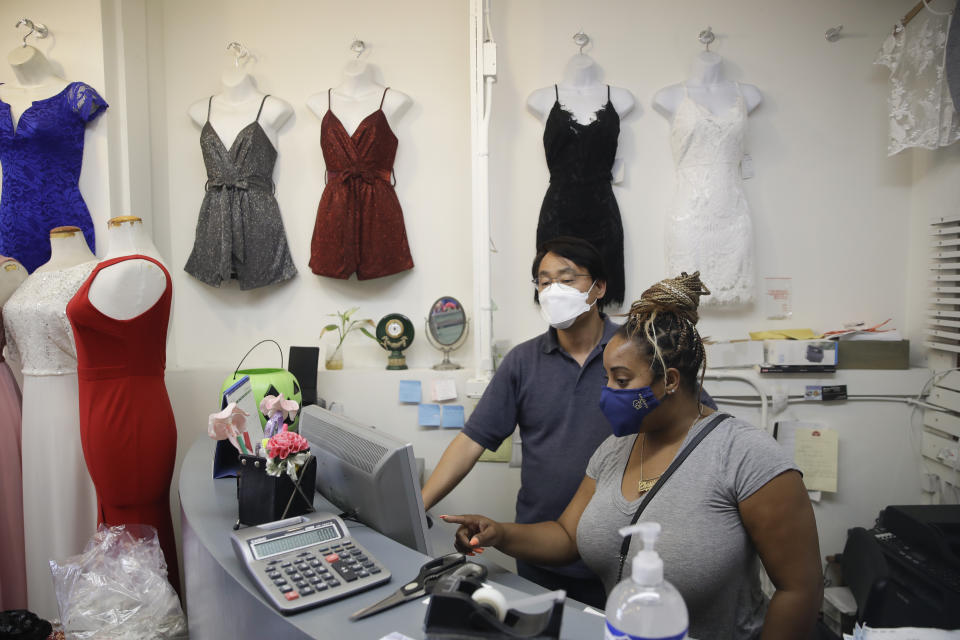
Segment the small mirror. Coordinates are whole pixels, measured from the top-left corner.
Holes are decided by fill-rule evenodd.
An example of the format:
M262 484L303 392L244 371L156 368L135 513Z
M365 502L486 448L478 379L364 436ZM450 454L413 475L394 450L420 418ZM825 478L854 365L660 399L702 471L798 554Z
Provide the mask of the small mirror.
M448 296L442 296L431 307L426 322L428 339L434 347L442 351L444 355L442 362L432 366L437 370L450 370L463 368L458 364L450 361L449 356L450 352L462 346L466 338L468 324L465 312L460 302L455 298Z

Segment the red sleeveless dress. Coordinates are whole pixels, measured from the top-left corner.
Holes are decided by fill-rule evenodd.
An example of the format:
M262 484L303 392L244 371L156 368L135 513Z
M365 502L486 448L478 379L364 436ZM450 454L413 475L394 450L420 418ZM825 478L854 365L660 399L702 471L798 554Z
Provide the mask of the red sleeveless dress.
M310 268L317 275L346 279L355 272L360 281L394 274L412 268L413 263L407 241L402 211L391 180L398 142L382 110L383 97L379 109L368 115L350 137L337 116L330 110L328 89L328 109L321 122L321 146L326 166L327 182L319 204L311 246Z
M179 591L178 565L169 502L169 492L175 463L177 434L174 416L164 381L167 331L172 293L170 274L157 260L141 255L130 255L103 261L97 265L69 303L66 311L74 332L77 351L81 442L87 466L97 493L99 523L108 525L147 524L156 528L166 562L170 582ZM102 269L130 259L153 261L163 272L168 283L159 300L142 314L126 320L113 319L94 307L88 297L90 285Z

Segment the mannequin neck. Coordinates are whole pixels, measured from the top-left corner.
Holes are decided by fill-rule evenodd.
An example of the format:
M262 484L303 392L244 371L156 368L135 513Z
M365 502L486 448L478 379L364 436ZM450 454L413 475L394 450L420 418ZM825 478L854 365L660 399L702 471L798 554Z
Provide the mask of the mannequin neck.
M722 57L714 52L704 51L699 54L694 60L691 66L691 70L687 84L691 86L703 86L716 84L723 81L722 66Z
M28 45L24 47L18 47L8 54L8 61L17 79L18 84L22 87L38 87L58 81L63 82L61 78L55 73L48 59L38 50L32 46Z
M563 74L562 84L567 87L576 88L582 88L600 84L600 70L592 58L585 54L576 54L568 61Z
M238 104L251 99L251 98L260 95L250 75L244 72L236 70L231 70L224 73L221 78L222 90L220 96L229 103Z
M107 230L108 250L104 257L105 260L120 257L138 254L159 259L159 253L147 233L143 223L138 219L128 220L114 224L115 219L108 222Z
M365 62L358 60L354 60L347 63L344 68L340 85L336 86L336 91L342 95L357 98L363 97L375 91L379 91L381 88L375 81L373 75L373 69Z
M26 278L27 274L26 270L20 263L15 260L0 256L0 306L2 306Z
M50 241L51 247L51 257L48 262L38 267L37 271L50 271L64 269L97 259L95 255L91 252L82 233L78 230L74 232L61 232L51 233Z

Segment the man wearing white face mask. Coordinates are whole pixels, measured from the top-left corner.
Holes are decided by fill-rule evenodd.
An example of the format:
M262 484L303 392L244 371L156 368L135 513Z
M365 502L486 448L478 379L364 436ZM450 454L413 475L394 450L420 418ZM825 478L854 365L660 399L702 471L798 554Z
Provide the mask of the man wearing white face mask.
M576 238L558 238L542 245L533 263L533 281L543 317L550 327L546 332L515 347L506 355L462 432L450 443L423 489L423 501L427 510L450 492L467 475L485 448L493 450L519 426L523 445L521 484L516 506L516 522L525 523L556 519L576 492L592 453L611 431L598 405L603 384L602 350L619 326L601 313L606 286L606 273L601 256L591 244ZM601 582L580 562L564 567L539 567L518 561L518 574L550 589L565 589L569 597L603 609L606 595Z

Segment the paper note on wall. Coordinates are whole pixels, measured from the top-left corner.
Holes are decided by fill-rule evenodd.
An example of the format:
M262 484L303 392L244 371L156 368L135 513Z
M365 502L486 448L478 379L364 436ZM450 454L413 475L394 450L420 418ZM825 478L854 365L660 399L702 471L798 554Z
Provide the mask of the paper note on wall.
M435 404L420 404L418 408L418 422L419 426L430 426L439 427L441 424L441 409L439 405Z
M803 473L804 484L809 491L837 492L838 458L838 432L833 429L819 428L813 429L801 428L796 430L794 441L794 460Z
M463 405L443 405L441 415L441 428L462 428L465 423L465 413Z
M421 400L421 382L418 380L401 380L399 383L399 403L411 403L418 404Z

